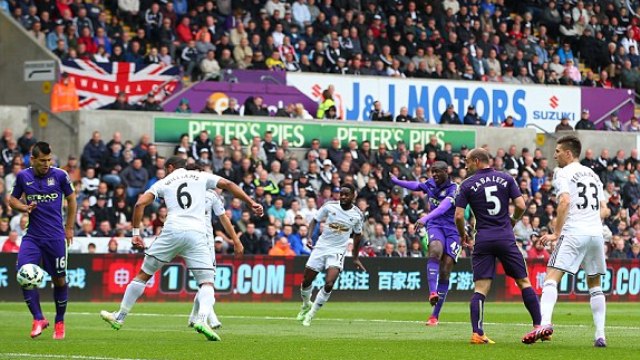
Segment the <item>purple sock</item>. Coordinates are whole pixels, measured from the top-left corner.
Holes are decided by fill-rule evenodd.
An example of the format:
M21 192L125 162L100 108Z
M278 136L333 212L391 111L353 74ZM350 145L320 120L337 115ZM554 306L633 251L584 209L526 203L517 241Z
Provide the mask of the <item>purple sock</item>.
M429 292L437 292L437 286L439 271L440 264L438 259L433 258L429 258L427 265L427 275L429 288Z
M483 317L484 309L485 295L475 292L471 299L470 308L471 320L473 332L480 335L484 335L483 326Z
M437 288L437 292L439 296L439 300L435 306L433 310L432 315L434 317L439 318L439 314L443 305L445 301L449 286L449 282L448 281L445 283L440 283L439 281Z
M39 293L37 289L31 290L23 290L23 296L26 303L35 321L36 320L42 320L44 319L41 308L40 303L39 297Z
M534 326L541 325L541 313L539 300L537 295L531 286L522 290L522 295L523 301L525 305L531 316Z
M56 312L55 321L56 323L64 320L64 316L66 311L68 296L68 285L66 284L62 287L54 287L54 300L56 308Z

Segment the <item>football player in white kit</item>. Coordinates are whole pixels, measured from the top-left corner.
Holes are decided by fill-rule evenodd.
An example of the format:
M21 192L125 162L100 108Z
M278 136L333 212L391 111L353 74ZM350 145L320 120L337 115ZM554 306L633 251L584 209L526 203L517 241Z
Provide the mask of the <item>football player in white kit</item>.
M207 245L205 220L204 219L206 190L218 188L230 191L234 196L249 204L258 217L263 215L263 207L251 199L235 183L210 173L185 170L186 160L178 157L171 157L165 164L167 176L156 183L139 198L135 206L133 217L133 234L132 243L134 248L145 249L144 241L140 236L140 225L145 207L150 204L157 198L163 198L169 212L161 233L146 251L144 261L140 271L128 285L122 300L119 311L113 312L101 311L100 316L116 330L121 328L126 317L139 297L143 294L147 282L162 265L169 262L177 255L182 256L188 268L193 274L199 285L197 296L200 304L197 320L193 328L211 341L216 341L221 339L210 327L207 322L209 314L212 310L215 295L213 286L215 271L210 251Z
M556 226L552 233L541 238L543 243L557 240L557 245L549 260L541 298L541 332L547 327L551 327L552 314L558 296L557 287L565 273L576 274L581 265L586 273L594 324L596 329L594 347L606 347L605 333L604 329L606 309L605 298L601 285L601 277L606 271L605 254L602 221L609 213L604 196L603 186L600 179L591 169L580 164L581 142L575 135L561 137L557 142L554 157L557 161L559 168L555 170L553 183L558 201Z
M317 311L328 301L335 282L343 268L344 260L348 242L353 232L354 244L352 254L353 262L358 270L366 271L358 257L364 219L364 215L353 203L355 196L355 187L350 184L344 184L340 190L340 201L328 201L321 207L309 226L311 232L318 222L324 222L323 231L316 243L306 264L303 282L301 286L302 306L297 318L305 326L309 326ZM318 273L326 270L325 284L316 296L315 301L311 304L312 284Z
M206 194L205 203L205 216L207 243L215 269L216 265L214 242L214 236L212 222L212 215L218 217L227 235L232 239L234 248L234 253L236 257L241 257L244 251L244 247L240 241L231 221L225 212L224 201L220 195L215 190L208 190ZM194 299L194 304L189 319L189 327L193 327L196 323L200 305L197 295ZM215 313L215 308L209 313L208 323L211 328L215 330L221 327L221 323ZM214 300L214 308L215 306L215 298Z

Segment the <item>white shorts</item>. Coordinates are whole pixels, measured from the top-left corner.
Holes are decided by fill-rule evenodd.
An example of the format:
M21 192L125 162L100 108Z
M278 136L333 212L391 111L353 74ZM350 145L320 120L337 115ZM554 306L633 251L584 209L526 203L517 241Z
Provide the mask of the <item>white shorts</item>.
M548 266L575 275L582 264L582 266L587 275L595 275L599 274L604 275L606 272L606 268L604 242L602 235L597 236L583 235L561 235L555 249L548 262Z
M322 272L322 271L331 267L337 268L342 272L344 261L344 256L345 250L340 251L336 249L314 249L311 253L309 258L306 264L306 267L317 272Z
M191 231L192 230L177 230L163 229L161 233L151 245L145 253L145 258L142 267L142 271L151 275L158 271L163 265L169 262L179 255L185 260L188 270L192 272L198 284L207 283L207 282L214 283L215 269L210 251L205 234Z
M207 246L209 250L213 263L214 269L216 266L216 262L215 243L214 238L212 234L207 234L206 239L207 237Z

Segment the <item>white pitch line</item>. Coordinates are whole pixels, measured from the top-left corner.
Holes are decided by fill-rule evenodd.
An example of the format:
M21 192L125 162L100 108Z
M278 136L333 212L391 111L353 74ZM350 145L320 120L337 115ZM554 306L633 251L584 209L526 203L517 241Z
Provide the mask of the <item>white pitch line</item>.
M7 359L14 359L33 358L42 359L40 358L59 359L64 359L87 360L152 360L150 359L142 359L106 357L98 356L69 355L67 354L63 355L45 354L16 353L0 353L0 358Z
M405 320L368 319L322 318L315 318L314 321L346 322L383 323L414 324L423 324L425 321ZM295 321L297 321L292 317L258 316L228 315L219 315L219 318L257 320ZM133 313L128 316L151 317L160 317L187 318L187 315L175 314L143 313ZM553 325L557 328L591 328L593 325L579 324ZM484 322L485 325L511 325L527 327L532 325L529 323L508 323ZM640 331L640 327L628 326L617 326L607 326L608 329L629 330L633 330ZM67 312L68 315L89 316L98 316L98 313L88 312ZM441 321L440 324L461 325L468 325L468 322ZM5 313L10 311L0 311L0 313Z

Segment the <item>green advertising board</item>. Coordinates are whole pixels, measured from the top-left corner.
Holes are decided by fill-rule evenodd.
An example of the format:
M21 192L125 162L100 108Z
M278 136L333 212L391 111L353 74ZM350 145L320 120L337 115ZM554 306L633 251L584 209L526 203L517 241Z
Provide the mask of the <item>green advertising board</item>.
M155 117L154 122L155 142L166 143L177 143L181 134L188 134L192 140L203 130L208 131L211 136L222 135L226 144L234 137L238 138L243 145L250 144L254 136L263 136L266 131L272 131L275 142L280 143L283 139L287 139L292 147L309 147L312 139L319 139L322 147L329 147L332 139L338 138L344 147L352 138L360 143L365 140L370 141L372 148L376 148L379 144L383 143L389 148L395 148L397 142L403 140L410 150L415 143L427 144L431 136L436 136L441 146L446 142L452 143L453 150L458 150L463 144L471 148L475 147L475 131L467 129L436 128L398 124L383 126L372 123L345 121L340 122L300 121L279 120L274 118L267 120L212 120L192 118L181 118Z

